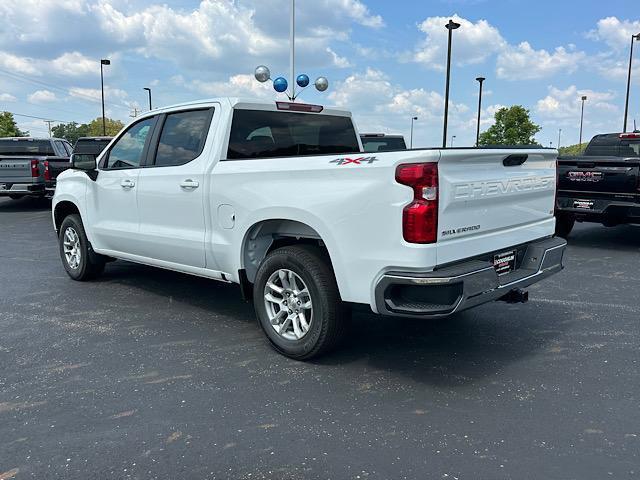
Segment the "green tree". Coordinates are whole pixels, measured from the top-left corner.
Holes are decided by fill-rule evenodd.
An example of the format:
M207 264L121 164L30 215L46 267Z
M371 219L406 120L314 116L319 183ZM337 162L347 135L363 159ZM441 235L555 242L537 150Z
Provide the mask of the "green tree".
M588 143L581 143L583 144L568 145L559 149L559 155L566 156L577 156L582 155Z
M89 124L79 124L76 122L71 122L69 123L62 123L52 127L52 135L57 138L63 138L70 142L74 146L79 137L89 136Z
M486 131L481 134L479 140L479 145L531 145L537 143L534 137L535 134L540 131L541 127L532 122L529 115L530 111L519 105L515 105L508 108L504 107L498 110L495 114L495 123Z
M114 119L106 118L105 121L106 131L106 135L111 136L115 135L125 126L123 122ZM89 136L103 136L103 130L102 117L98 117L89 123Z
M21 131L18 127L15 121L12 113L4 111L0 113L0 137L21 137L28 136L30 132Z

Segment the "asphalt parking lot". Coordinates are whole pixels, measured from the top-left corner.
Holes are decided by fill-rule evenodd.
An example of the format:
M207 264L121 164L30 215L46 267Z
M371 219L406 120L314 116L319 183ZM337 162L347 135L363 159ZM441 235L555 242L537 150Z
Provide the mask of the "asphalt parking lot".
M299 363L280 356L269 347L254 318L251 306L241 300L237 287L123 262L111 263L100 280L84 284L71 281L61 267L47 201L0 199L0 479L55 478L338 479L464 478L483 479L577 479L630 478L640 475L640 228L579 225L572 235L564 272L530 289L531 301L526 305L489 304L444 321L409 321L356 314L350 338L340 351L312 363Z

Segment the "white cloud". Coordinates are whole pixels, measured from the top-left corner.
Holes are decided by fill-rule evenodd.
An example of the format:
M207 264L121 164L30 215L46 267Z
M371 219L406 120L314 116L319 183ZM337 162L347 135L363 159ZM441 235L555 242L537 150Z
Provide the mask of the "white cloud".
M40 75L41 72L36 68L32 59L24 57L20 57L6 52L0 51L0 67L11 72L22 74L35 75Z
M573 73L586 56L584 52L568 50L563 47L558 47L552 54L545 50L534 50L528 42L523 42L516 46L507 46L497 57L497 76L502 79L509 80L525 80L545 78L561 73Z
M497 29L484 20L480 20L474 23L457 15L450 17L430 17L419 24L419 29L425 34L425 38L420 42L412 56L412 60L435 70L444 70L447 52L448 31L445 27L450 18L461 24L461 27L453 32L452 48L453 52L452 58L459 65L464 65L480 63L484 61L490 56L500 51L507 44Z
M631 36L640 33L640 20L621 20L614 16L600 19L597 24L597 28L587 33L587 37L596 40L604 42L610 47L615 50L623 50L629 48Z
M50 62L52 68L57 74L72 76L95 75L98 70L100 65L98 60L88 58L82 54L76 51L72 52L64 53Z
M255 80L254 75L242 74L231 76L227 81L216 81L206 82L201 80L187 81L180 76L176 76L171 80L176 84L188 88L201 94L210 97L214 97L231 96L256 98L272 100L276 94L272 87L270 82L261 83Z
M331 56L333 61L333 65L338 68L348 68L352 66L350 62L349 62L347 58L339 56L338 54L329 47L327 47L326 50Z
M581 96L588 96L584 107L592 111L597 111L599 116L618 112L618 107L610 102L616 98L616 94L612 92L599 92L587 89L578 89L574 84L563 90L550 85L549 92L547 96L537 101L535 112L544 118L561 119L575 119L579 117L581 108Z
M38 90L28 96L28 102L34 104L48 103L56 101L57 99L56 95L52 92L48 90Z
M16 102L17 100L18 99L14 96L8 93L1 93L0 96L0 101L5 102Z

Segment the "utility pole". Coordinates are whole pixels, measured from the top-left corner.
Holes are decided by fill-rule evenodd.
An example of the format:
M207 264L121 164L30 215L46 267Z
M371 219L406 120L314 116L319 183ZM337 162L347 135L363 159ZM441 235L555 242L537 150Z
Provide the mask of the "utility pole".
M52 135L51 128L51 124L54 122L50 120L44 120L44 122L48 124L48 130L49 136L51 139Z
M137 117L139 112L141 112L142 111L137 108L138 107L134 107L133 110L133 112L129 115L130 117L135 118Z
M483 77L477 77L476 79L479 83L479 95L478 104L477 123L476 146L477 148L479 145L479 138L480 128L481 112L482 98L483 82L487 79Z
M448 116L449 102L450 78L451 57L452 35L453 30L459 28L460 24L455 22L450 19L448 23L444 26L448 31L448 48L447 59L446 76L445 99L444 121L443 136L442 147L446 149L447 137Z
M559 150L561 143L561 136L562 130L560 127L558 133L558 138L557 147Z

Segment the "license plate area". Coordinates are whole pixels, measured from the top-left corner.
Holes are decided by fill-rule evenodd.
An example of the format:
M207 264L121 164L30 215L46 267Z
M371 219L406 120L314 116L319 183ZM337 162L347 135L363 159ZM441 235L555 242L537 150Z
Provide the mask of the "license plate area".
M516 250L510 250L493 255L493 265L496 272L499 276L507 274L511 272L515 269L517 253Z
M594 201L592 200L587 200L577 199L573 201L573 209L592 210L594 207Z

